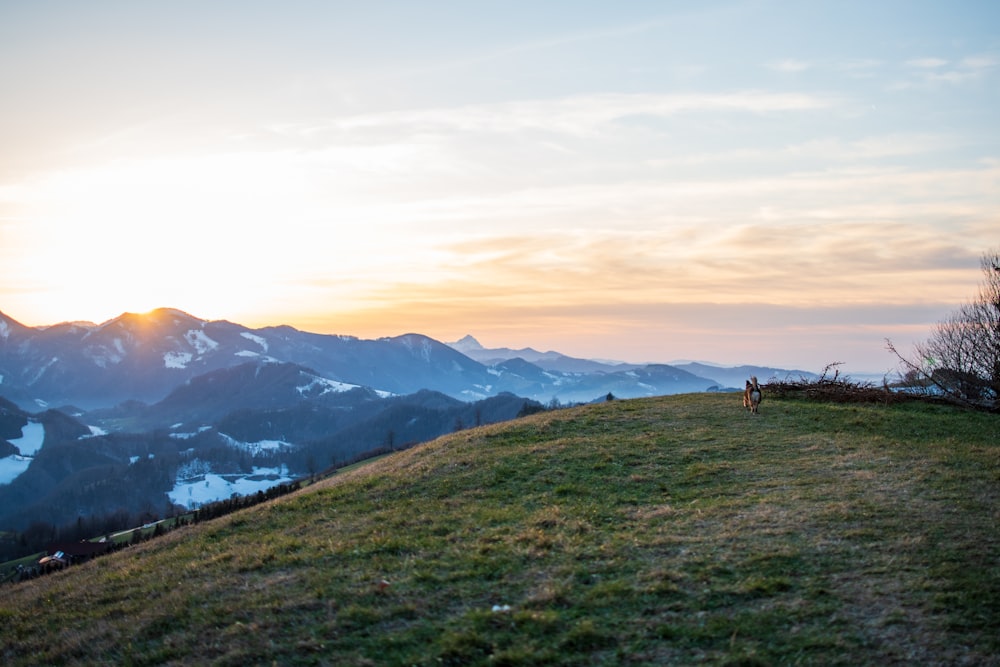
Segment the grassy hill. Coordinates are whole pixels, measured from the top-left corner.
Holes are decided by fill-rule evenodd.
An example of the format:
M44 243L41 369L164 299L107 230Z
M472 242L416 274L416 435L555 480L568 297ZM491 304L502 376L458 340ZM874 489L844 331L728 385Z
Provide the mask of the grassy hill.
M923 404L884 407L766 399L757 418L743 412L738 395L702 394L621 401L540 414L514 422L463 431L352 470L294 494L41 579L0 588L0 657L6 665L91 663L142 664L520 665L807 664L1000 664L1000 417Z

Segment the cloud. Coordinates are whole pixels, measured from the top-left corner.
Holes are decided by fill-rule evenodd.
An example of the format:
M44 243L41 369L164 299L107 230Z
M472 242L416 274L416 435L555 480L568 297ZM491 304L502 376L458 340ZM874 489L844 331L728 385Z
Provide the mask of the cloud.
M799 73L807 70L811 68L812 64L806 61L794 59L784 59L786 60L775 61L768 64L769 68L779 72L788 73Z
M973 56L964 58L960 63L961 67L974 71L981 71L996 68L1000 63L1000 57L993 55L981 55L979 56Z
M939 73L936 72L927 74L924 80L929 84L940 83L958 85L978 79L981 76L979 72L967 70L952 70Z
M483 303L506 309L586 305L681 303L782 304L789 306L868 304L902 304L931 301L942 302L962 294L976 265L976 251L957 237L943 235L931 224L916 225L908 218L882 220L876 225L863 218L838 217L809 219L793 213L786 220L737 223L726 219L719 224L671 223L643 229L592 228L575 234L564 228L541 229L516 235L480 233L476 238L438 244L436 266L418 266L406 274L398 273L368 292L372 303L401 301L448 304L462 311Z
M369 114L332 120L331 126L342 131L362 130L374 128L408 128L421 131L430 131L436 128L448 128L454 131L506 133L529 130L538 130L578 135L589 135L606 125L625 118L645 115L664 116L700 112L732 112L757 114L775 112L807 111L827 108L834 104L833 100L822 96L799 93L776 93L748 91L735 93L658 95L654 94L607 94L575 96L549 100L528 100L485 105L475 105Z
M898 82L891 87L892 90L904 90L916 87L933 87L937 85L947 85L958 86L979 80L991 74L1000 64L1000 57L989 53L963 57L955 62L933 57L916 58L906 61L905 65L909 68L916 71L917 79Z
M772 223L666 225L659 229L590 231L579 234L541 228L530 234L487 234L438 246L441 282L423 280L427 275L396 275L393 281L372 285L359 309L334 318L344 332L393 331L401 324L449 340L470 332L505 345L547 346L583 356L610 356L610 339L634 361L687 357L746 364L751 349L763 360L799 355L800 363L865 360L865 369L890 369L894 361L885 354L883 340L887 335L903 346L919 338L975 285L977 253L961 242L962 235L946 236L929 226L916 227L905 219L887 225L831 220Z
M905 63L907 66L924 69L933 69L940 68L948 64L948 61L940 58L927 57L925 58L918 58L909 60Z
M784 149L784 153L795 156L830 159L848 162L856 161L863 162L889 157L913 156L933 153L946 150L955 150L971 140L955 135L920 133L910 134L893 133L885 135L871 136L847 142L838 138L820 138L789 146Z

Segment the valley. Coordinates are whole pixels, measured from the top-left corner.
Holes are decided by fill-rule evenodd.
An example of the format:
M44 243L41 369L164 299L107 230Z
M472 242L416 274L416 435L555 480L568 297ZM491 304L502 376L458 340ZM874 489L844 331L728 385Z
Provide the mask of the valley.
M398 450L448 433L549 409L616 398L726 391L747 375L809 377L811 373L752 366L726 368L692 364L687 368L662 364L633 365L575 359L553 352L484 348L470 336L450 345L416 334L373 340L304 332L285 326L251 329L226 321L208 321L167 307L143 314L128 313L102 324L72 323L32 328L0 315L0 530L41 533L89 521L103 525L105 517L167 517L212 501L315 474L374 453Z

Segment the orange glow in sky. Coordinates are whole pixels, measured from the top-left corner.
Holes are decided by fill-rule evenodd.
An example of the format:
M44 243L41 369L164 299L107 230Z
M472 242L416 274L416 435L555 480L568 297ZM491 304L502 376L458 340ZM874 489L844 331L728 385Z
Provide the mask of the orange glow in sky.
M379 3L200 4L123 6L119 3L6 3L0 9L0 311L28 325L107 318L164 306L253 326L288 324L310 331L377 337L417 331L448 342L471 332L487 347L534 347L584 357L638 361L693 359L819 370L837 360L856 371L883 372L895 367L883 339L906 345L926 337L932 324L975 293L979 254L1000 242L1000 6L989 3L942 4L730 1L701 3Z

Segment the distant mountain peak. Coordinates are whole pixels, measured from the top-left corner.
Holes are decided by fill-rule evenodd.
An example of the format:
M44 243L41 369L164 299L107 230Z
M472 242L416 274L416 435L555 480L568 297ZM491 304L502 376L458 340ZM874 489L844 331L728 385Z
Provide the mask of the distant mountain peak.
M177 308L167 307L160 307L148 312L147 315L166 316L173 316L180 317L202 321L201 318L196 317L187 312Z
M463 353L466 352L486 349L479 343L479 341L471 335L466 335L458 341L446 344L455 349Z
M143 313L125 313L121 317L129 317L152 322L161 323L170 320L179 320L192 323L202 324L206 321L194 316L182 310L176 308L162 307Z

